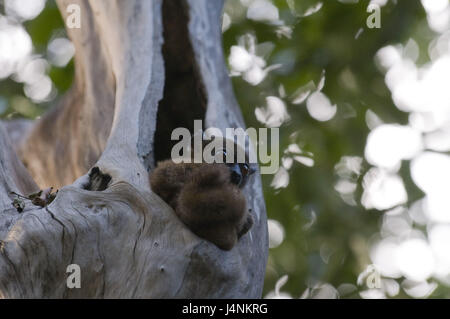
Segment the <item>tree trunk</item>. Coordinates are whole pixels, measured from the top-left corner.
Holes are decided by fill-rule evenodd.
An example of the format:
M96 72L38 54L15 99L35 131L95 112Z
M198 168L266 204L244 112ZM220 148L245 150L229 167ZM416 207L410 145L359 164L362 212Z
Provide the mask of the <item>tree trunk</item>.
M81 7L81 29L67 29L76 49L74 86L48 114L34 124L20 140L10 124L0 129L0 298L261 298L268 248L266 216L260 178L256 176L244 190L255 224L231 251L224 251L193 234L177 217L169 206L150 190L148 175L158 161L170 156L170 130L180 126L192 129L193 119L204 119L204 127L244 127L243 119L232 91L223 56L221 34L222 0L129 0L57 0L64 19L67 19L67 5L76 4ZM26 201L24 211L20 213L11 204L15 196L10 193L28 194L50 186L60 189L51 205L41 208ZM107 189L96 191L84 189L92 180L93 166L112 178ZM81 288L67 288L67 266L78 264L81 270ZM13 139L17 155L6 131L14 133Z

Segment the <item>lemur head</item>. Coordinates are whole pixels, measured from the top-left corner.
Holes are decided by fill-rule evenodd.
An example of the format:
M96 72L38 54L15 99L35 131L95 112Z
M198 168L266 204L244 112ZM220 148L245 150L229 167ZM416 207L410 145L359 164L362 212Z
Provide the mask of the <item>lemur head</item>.
M249 178L256 170L255 165L249 162L249 158L248 153L240 146L238 144L232 143L234 149L230 149L230 146L224 145L224 148L219 149L217 153L222 156L222 162L229 168L230 172L230 182L242 189L246 184ZM239 153L241 152L246 155L244 157Z
M226 150L222 150L224 159L223 160L224 164L227 165L230 171L230 179L231 183L236 185L240 188L243 188L246 184L249 178L256 170L248 161L248 156L246 155L246 159L244 163L239 163L236 158L236 155L232 163L227 163L227 154Z
M205 154L214 158L213 162L226 165L230 171L230 182L240 188L243 188L252 174L256 172L256 166L254 163L250 163L249 158L249 154L244 147L227 138L214 136L209 139L201 139L202 147L200 148L195 148L195 139L191 139L190 150L187 156L190 160L194 160L195 156L194 153L199 151L198 158L202 158Z

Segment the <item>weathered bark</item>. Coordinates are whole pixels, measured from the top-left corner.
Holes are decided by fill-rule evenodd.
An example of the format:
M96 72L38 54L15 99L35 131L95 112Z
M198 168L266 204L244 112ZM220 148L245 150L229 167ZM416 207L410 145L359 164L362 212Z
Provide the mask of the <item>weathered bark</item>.
M67 5L75 3L81 7L81 29L67 29L76 49L74 86L59 104L32 127L18 151L33 180L14 152L4 130L0 130L0 298L35 297L69 298L76 297L182 298L257 298L261 296L267 255L267 232L265 208L259 175L245 187L246 198L256 223L231 251L222 251L212 244L197 237L179 221L171 208L149 189L148 176L156 161L168 157L167 151L170 140L166 131L177 126L191 127L193 118L205 119L205 127L245 127L233 92L224 62L221 40L221 0L129 0L57 0L64 18ZM52 186L60 189L56 198L49 206L42 208L27 203L24 212L18 213L11 204L14 192L28 194L38 189L37 184L41 188ZM90 191L82 188L89 180L88 172L94 166L113 178L105 191ZM81 288L68 289L66 267L77 263L81 268Z

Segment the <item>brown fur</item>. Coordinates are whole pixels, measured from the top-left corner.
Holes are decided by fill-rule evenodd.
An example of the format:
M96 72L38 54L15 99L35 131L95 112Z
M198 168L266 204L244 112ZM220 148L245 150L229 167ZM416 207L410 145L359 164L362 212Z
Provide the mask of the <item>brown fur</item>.
M230 182L230 170L225 164L189 163L176 164L171 160L160 162L150 177L150 182L152 190L168 203L172 207L179 218L197 235L213 243L221 249L230 250L237 243L238 239L248 231L253 224L253 220L246 207L246 201L239 187Z

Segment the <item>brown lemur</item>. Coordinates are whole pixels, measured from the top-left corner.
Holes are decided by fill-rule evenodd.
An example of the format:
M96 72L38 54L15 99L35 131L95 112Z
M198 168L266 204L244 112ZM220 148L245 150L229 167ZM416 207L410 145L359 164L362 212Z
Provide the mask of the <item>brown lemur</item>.
M238 163L237 152L233 151L234 157L232 164L229 158L227 164L227 153L226 148L221 150L218 156L222 156L223 163L176 163L171 159L159 162L156 168L150 175L150 181L151 189L173 208L180 220L196 235L213 243L222 250L231 250L239 239L246 234L253 224L253 219L250 211L247 207L245 198L241 190L245 185L248 179L255 171L254 167L249 163L247 154L243 163ZM205 146L209 142L203 141L201 145Z

